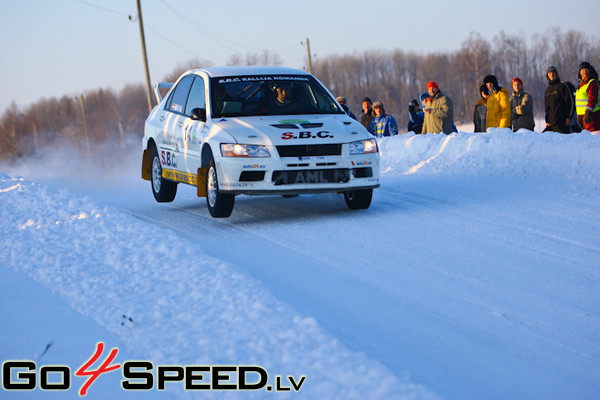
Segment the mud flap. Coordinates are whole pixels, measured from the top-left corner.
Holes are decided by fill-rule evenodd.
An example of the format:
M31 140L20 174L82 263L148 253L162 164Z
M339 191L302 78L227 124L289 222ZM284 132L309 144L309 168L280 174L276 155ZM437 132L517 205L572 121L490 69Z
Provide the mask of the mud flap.
M202 167L197 169L197 196L200 197L205 197L207 196L206 191L207 167Z
M142 167L141 172L141 176L143 180L147 180L150 181L151 179L151 171L152 153L152 149L145 149L143 153Z

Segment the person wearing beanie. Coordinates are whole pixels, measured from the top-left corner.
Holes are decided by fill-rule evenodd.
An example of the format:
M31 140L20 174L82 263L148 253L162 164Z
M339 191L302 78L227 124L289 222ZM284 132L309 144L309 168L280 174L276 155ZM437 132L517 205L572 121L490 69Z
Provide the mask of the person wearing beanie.
M567 85L561 81L556 67L550 66L547 70L547 74L548 85L545 91L545 116L546 126L544 132L550 131L568 134L571 132L570 126L572 121L573 109L574 105L572 96Z
M352 119L357 120L356 116L352 112L347 104L347 100L345 97L339 96L336 99L340 105L341 105L344 110Z
M451 134L453 131L453 104L450 98L442 93L437 83L433 81L430 81L427 86L429 97L429 101L425 101L423 129L422 127L421 133L440 133Z
M530 94L524 91L523 90L523 84L520 78L517 77L512 80L513 93L510 99L512 128L516 133L519 129L526 129L532 131L534 130L535 124L533 114L533 100Z
M419 98L421 102L423 107L425 107L426 104L424 103L427 101L429 101L429 93L427 92L423 92L419 97Z
M375 113L375 116L371 122L369 129L369 132L373 135L379 138L386 136L392 136L398 134L398 129L396 121L392 115L386 114L382 101L376 101L373 105L373 109Z
M486 130L490 128L511 128L511 110L508 90L500 85L499 84L495 75L488 75L484 78L483 82L488 89L489 95L487 101Z
M370 98L369 97L365 97L362 101L362 106L363 112L361 116L360 122L368 131L375 114L372 108L372 102Z
M599 99L600 95L598 81L598 74L593 66L587 62L582 62L579 67L578 80L579 78L579 85L575 95L576 107L579 122L584 129L591 132L600 131L600 104Z
M485 132L486 130L487 99L489 95L486 84L482 84L479 91L481 98L476 102L474 112L473 118L474 126L474 132Z

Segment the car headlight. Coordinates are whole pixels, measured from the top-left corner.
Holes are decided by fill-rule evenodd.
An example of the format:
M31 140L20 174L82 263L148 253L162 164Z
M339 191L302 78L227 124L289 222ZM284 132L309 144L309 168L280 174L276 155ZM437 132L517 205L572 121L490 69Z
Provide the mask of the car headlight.
M263 158L270 157L270 153L266 147L262 145L229 144L221 144L221 153L223 157L240 157L259 158Z
M378 151L377 143L375 139L370 139L366 140L356 141L350 143L350 155L364 154L373 153L377 153Z

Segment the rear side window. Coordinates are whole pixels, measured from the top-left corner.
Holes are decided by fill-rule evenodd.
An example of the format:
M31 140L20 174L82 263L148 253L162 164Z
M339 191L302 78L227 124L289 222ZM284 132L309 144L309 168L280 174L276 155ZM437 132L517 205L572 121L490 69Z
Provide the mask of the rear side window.
M187 76L180 81L175 88L172 93L167 103L165 108L173 112L180 113L184 113L190 89L194 80L194 76Z

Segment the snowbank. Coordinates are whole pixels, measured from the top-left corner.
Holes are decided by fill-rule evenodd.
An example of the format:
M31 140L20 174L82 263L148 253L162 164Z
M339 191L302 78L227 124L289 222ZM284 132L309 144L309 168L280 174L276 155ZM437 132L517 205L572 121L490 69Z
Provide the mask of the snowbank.
M482 177L493 176L557 176L569 178L597 178L600 170L600 136L592 135L588 132L566 135L552 132L542 133L523 130L515 133L508 129L494 129L485 133L470 133L462 132L449 135L416 135L412 133L383 139L380 145L382 156L382 175L405 174L457 174Z

